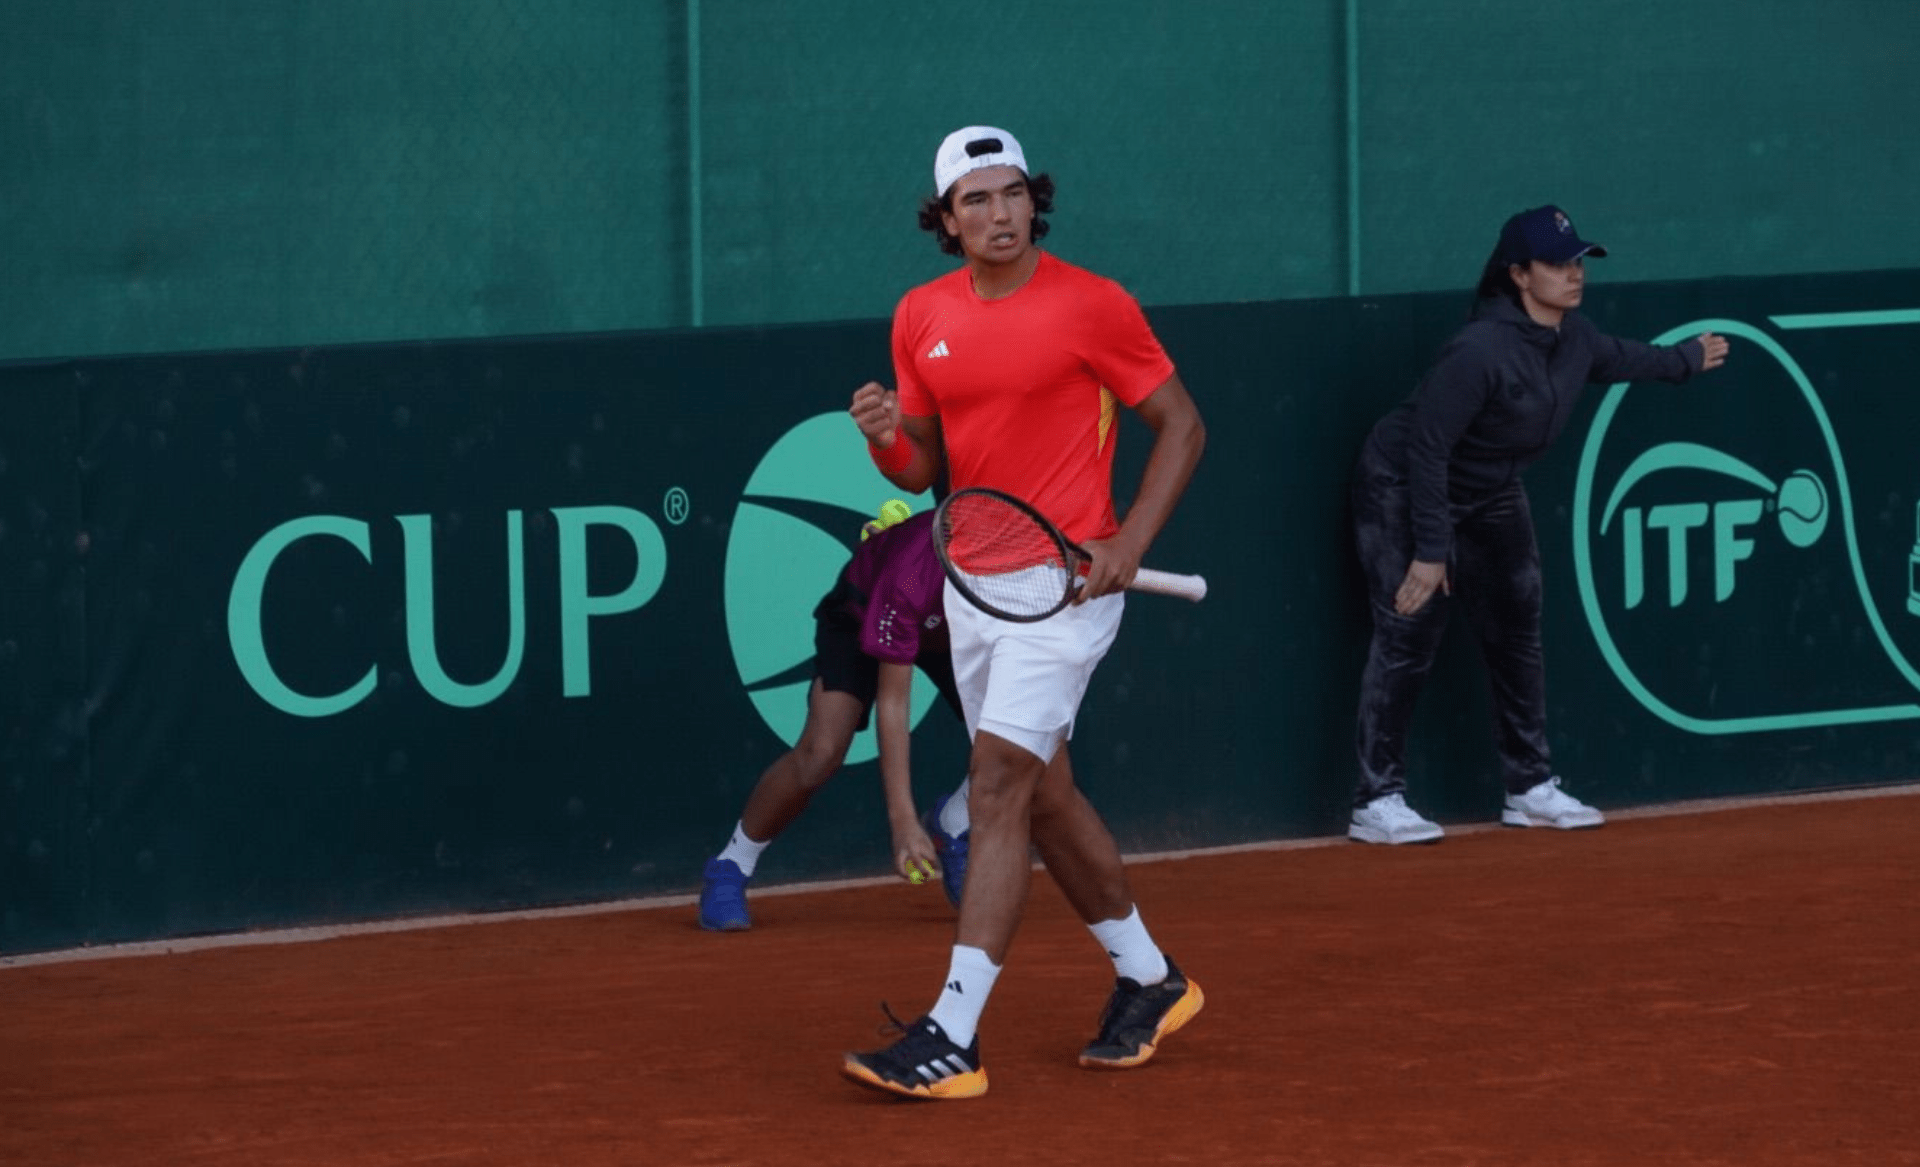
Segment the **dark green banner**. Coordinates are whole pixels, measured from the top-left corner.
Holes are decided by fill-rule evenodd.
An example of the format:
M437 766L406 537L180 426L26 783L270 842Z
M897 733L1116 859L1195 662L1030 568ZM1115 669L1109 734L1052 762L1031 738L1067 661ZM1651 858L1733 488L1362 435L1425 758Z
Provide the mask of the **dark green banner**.
M811 649L810 610L888 489L841 411L857 383L887 374L885 322L838 325L148 357L0 368L0 686L6 780L0 786L0 950L27 949L298 923L559 903L692 888L761 770L797 735ZM1546 564L1550 722L1561 771L1580 795L1605 806L1912 778L1920 713L1920 592L1910 372L1920 337L1913 273L1594 288L1587 310L1605 330L1646 338L1719 330L1735 343L1728 367L1683 386L1594 386L1559 447L1529 475ZM1089 695L1072 748L1083 783L1131 850L1335 833L1347 813L1355 689L1368 631L1346 515L1347 467L1372 420L1406 393L1468 306L1458 295L1200 306L1150 312L1211 426L1206 461L1149 563L1210 578L1202 605L1138 595ZM1412 762L1418 805L1443 819L1493 819L1500 797L1471 640L1453 636L1423 703ZM762 866L765 882L882 871L887 839L870 738ZM923 690L914 753L923 800L961 777L965 735ZM1149 434L1131 420L1121 435L1120 493L1136 481Z

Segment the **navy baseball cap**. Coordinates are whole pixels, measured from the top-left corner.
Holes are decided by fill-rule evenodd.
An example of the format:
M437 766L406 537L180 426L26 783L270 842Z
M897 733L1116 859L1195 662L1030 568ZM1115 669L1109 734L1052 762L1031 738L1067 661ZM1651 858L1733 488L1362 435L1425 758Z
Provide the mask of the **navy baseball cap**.
M1504 262L1523 264L1535 259L1551 263L1564 263L1583 256L1605 257L1608 253L1604 247L1582 240L1565 212L1552 204L1516 213L1505 222L1500 235L1499 253Z

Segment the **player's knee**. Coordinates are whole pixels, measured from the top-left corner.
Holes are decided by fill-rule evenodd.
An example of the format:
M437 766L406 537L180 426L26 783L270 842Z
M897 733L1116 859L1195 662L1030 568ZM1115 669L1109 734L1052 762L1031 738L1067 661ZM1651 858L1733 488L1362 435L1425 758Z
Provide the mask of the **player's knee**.
M1032 787L1012 782L998 783L983 783L976 777L969 796L969 814L972 830L981 833L991 833L1002 824L1026 821L1032 810Z
M984 733L977 741L970 777L969 812L976 829L1000 821L1025 820L1031 812L1044 767L1038 758L1011 743L997 742Z
M793 750L796 772L802 786L810 790L816 789L825 784L839 768L845 759L849 742L804 734Z

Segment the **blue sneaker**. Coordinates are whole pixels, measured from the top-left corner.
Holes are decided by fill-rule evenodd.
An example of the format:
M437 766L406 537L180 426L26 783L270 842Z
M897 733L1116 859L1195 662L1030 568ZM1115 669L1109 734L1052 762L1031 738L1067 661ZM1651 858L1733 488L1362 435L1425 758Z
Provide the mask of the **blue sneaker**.
M752 926L746 903L746 886L748 879L734 861L715 858L706 862L699 899L699 922L702 929L725 932L748 930Z
M923 818L922 825L933 842L942 870L943 889L950 904L957 910L961 903L968 857L970 832L963 832L956 836L946 834L940 826L940 815L951 794L940 796Z

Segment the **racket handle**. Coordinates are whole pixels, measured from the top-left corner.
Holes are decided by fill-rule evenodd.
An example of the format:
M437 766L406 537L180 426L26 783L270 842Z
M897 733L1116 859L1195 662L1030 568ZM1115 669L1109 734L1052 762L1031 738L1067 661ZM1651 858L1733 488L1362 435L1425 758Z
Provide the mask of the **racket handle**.
M1204 577L1198 575L1180 574L1140 567L1129 589L1171 596L1197 602L1205 598L1209 587Z

